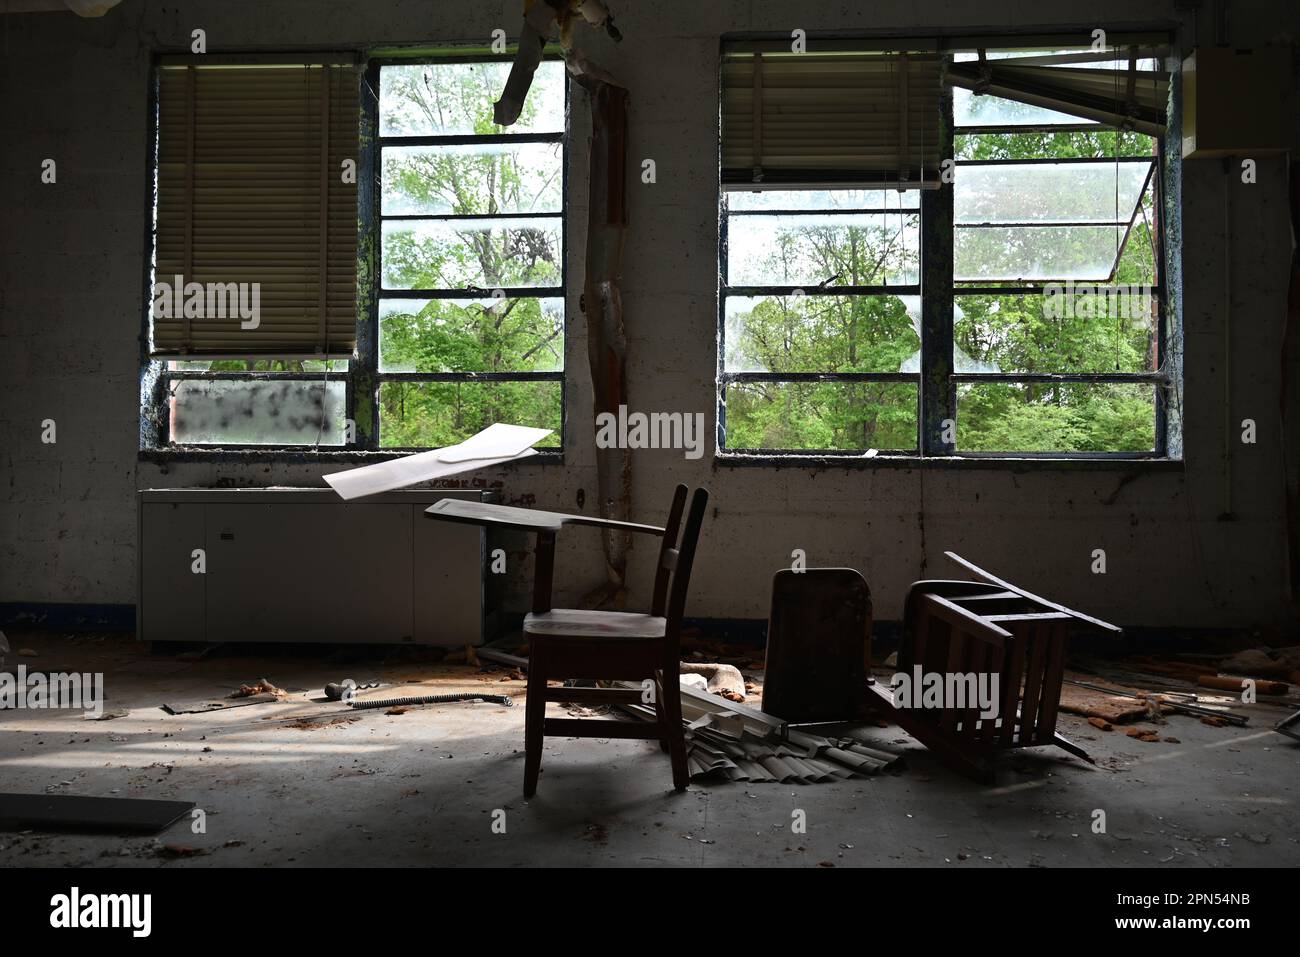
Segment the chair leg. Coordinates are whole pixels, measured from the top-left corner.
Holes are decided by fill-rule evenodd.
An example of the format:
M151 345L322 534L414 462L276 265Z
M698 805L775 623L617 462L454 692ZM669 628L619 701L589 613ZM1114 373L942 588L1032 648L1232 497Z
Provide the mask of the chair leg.
M659 673L660 687L668 686L660 697L663 703L665 717L668 725L665 730L668 740L674 787L679 792L685 790L689 782L689 776L682 720L680 691L672 686L666 679L676 677L676 666L674 662L673 671Z
M669 726L664 707L664 698L665 692L663 683L657 675L654 679L654 703L658 724L661 731L661 736L659 740L661 751L667 753L669 749Z
M525 711L526 711L524 793L525 797L532 797L535 793L539 776L542 753L546 700L547 679L544 654L540 651L540 642L531 642Z

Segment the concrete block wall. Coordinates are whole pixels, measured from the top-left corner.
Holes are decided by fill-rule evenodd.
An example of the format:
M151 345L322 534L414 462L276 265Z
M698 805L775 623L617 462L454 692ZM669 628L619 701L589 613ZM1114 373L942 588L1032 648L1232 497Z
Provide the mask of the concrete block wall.
M916 577L959 577L941 553L953 549L1013 580L1113 621L1136 625L1286 627L1291 620L1286 589L1282 450L1289 440L1292 464L1300 460L1295 438L1282 436L1278 409L1284 361L1296 381L1296 356L1281 352L1290 254L1285 161L1261 156L1257 184L1244 187L1214 162L1188 162L1182 185L1185 468L1170 470L736 468L670 451L634 452L634 505L642 520L659 519L676 481L709 485L714 495L687 613L701 617L765 618L771 575L802 547L812 565L847 565L863 570L874 592L877 618L898 618L905 586ZM377 44L485 42L497 26L517 35L519 3L410 0L285 0L250 2L127 0L99 21L65 12L0 15L4 43L0 165L0 602L131 603L135 593L135 490L144 486L319 485L329 465L210 462L161 465L138 461L138 353L145 250L147 90L151 51L187 49L192 28L205 29L210 51L363 48ZM631 165L655 158L658 183L629 179L630 220L623 284L633 410L702 412L714 422L717 294L717 72L720 35L745 31L967 32L1176 26L1180 45L1191 47L1192 26L1172 0L1101 0L1084 12L1071 0L979 4L917 0L777 2L773 0L611 0L625 40L618 46L595 32L579 35L580 45L631 89ZM585 325L574 288L569 295L567 462L494 470L465 480L501 484L508 498L571 511L583 489L590 510L596 482ZM1238 47L1288 42L1300 32L1300 12L1290 3L1253 0L1230 5L1231 40ZM581 276L585 208L587 102L574 91L571 159L570 276ZM561 540L559 600L571 600L603 579L594 533L578 532ZM1232 440L1232 519L1223 521L1224 375L1231 371L1228 423L1255 418L1261 439L1252 447ZM1231 364L1224 367L1225 249L1232 255ZM634 551L633 582L649 586L653 548ZM58 161L58 184L41 185L39 164L47 157ZM1090 574L1092 549L1107 549L1108 574ZM41 443L41 421L56 420L58 444ZM1231 195L1230 243L1224 244L1224 189ZM531 571L519 562L513 590L525 592ZM1198 36L1213 36L1207 14Z

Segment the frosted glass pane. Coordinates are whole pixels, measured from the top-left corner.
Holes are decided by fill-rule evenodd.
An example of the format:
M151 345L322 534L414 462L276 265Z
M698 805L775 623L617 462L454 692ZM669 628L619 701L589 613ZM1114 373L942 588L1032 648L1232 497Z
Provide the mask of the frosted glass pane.
M343 445L345 438L345 383L341 381L319 382L298 380L284 381L188 381L177 382L171 404L170 430L173 442L181 444L280 445Z
M956 281L1033 280L1062 280L1099 281L1108 279L1117 257L1125 226L1042 226L1038 227L1006 227L955 229L954 272Z
M836 285L914 284L919 281L919 215L906 213L900 215L735 217L728 220L727 281L729 285L817 285L837 275Z
M386 221L382 227L383 286L390 289L458 289L471 285L487 289L515 286L559 286L561 279L561 222L559 218L435 221Z
M565 127L565 77L563 63L548 60L538 65L523 111L517 122L507 129L493 124L493 105L503 91L511 66L509 62L417 64L383 66L380 70L380 134L384 136L413 135L450 135L540 132L562 132Z
M1130 220L1151 166L1148 160L1121 162L1101 160L1094 163L959 165L954 182L954 217L957 224L981 223L1064 222L1110 223Z
M391 147L383 148L383 215L435 214L484 215L495 213L531 213L560 212L562 204L562 145L558 143L529 143Z

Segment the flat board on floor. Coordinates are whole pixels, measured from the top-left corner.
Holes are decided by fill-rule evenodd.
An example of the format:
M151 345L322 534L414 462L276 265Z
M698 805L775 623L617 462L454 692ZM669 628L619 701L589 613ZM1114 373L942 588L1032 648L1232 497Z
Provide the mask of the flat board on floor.
M149 833L160 832L195 807L194 802L128 798L114 798L53 794L0 793L0 830L36 829L43 830Z
M239 698L204 699L173 704L165 704L160 707L171 715L202 713L241 707L284 700L284 699L272 693L260 693Z

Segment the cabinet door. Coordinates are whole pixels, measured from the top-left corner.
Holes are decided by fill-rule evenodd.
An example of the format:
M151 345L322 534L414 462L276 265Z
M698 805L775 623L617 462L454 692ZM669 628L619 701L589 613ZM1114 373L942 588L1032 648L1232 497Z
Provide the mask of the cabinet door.
M207 639L205 624L205 574L195 573L195 551L206 549L205 527L205 506L201 503L141 502L139 637L146 641L203 641Z
M426 504L412 507L414 543L413 583L415 642L446 647L462 647L467 644L480 644L483 640L484 595L484 531L482 527L428 519L425 514ZM450 493L446 496L478 501L478 493Z
M271 641L385 643L412 640L412 533L408 504L251 504L207 505L207 604L209 641Z

